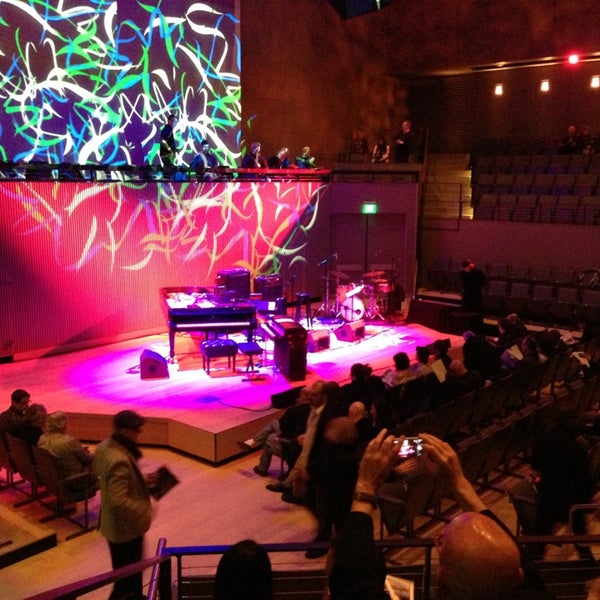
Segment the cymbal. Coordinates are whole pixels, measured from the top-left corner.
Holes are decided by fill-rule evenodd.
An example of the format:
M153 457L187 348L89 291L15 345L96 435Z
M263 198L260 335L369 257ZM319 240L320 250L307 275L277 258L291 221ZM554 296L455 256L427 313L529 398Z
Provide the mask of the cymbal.
M377 270L379 271L372 271L364 274L364 277L367 278L374 278L379 277L385 274L385 272L381 270Z
M329 271L328 275L334 278L340 279L343 280L350 280L350 276L346 275L346 274L339 271Z

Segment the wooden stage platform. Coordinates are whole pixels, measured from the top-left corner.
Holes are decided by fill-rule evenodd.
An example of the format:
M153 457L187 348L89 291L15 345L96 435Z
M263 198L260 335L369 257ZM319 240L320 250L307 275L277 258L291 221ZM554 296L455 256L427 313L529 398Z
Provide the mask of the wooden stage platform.
M415 323L407 325L389 325L380 320L367 325L365 338L352 342L339 341L332 332L329 349L307 354L307 376L305 381L288 381L273 365L273 342L267 342L259 372L264 376L260 381L246 377L246 356L238 355L236 372L227 366L227 359L212 360L210 376L203 370L198 337L192 334L178 334L175 345L177 362L169 365L169 377L161 379L140 379L140 355L147 348L167 358L169 354L168 334L155 335L69 353L0 365L0 376L3 401L8 408L11 391L22 387L31 393L33 403L43 403L49 411L62 410L69 414L69 433L83 440L98 443L112 432L112 416L120 410L133 409L148 419L140 440L142 444L162 446L184 452L215 465L241 454L236 441L249 438L263 425L282 412L272 406L272 396L319 379L347 382L351 365L357 362L369 363L378 375L393 366L392 355L403 350L414 360L416 346L428 344L439 338L450 338L453 349L462 347L462 337L438 332Z

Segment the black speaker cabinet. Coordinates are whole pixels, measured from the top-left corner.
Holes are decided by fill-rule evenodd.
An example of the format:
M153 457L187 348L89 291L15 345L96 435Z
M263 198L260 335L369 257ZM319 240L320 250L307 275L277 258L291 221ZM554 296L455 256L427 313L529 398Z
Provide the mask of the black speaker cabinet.
M217 272L217 280L216 282L217 288L227 292L235 299L246 299L250 298L250 273L247 269L241 268L233 268L222 270Z
M280 320L274 318L275 330L279 333L274 339L274 361L276 366L283 375L288 379L292 381L303 380L306 378L307 357L307 331L301 326L291 319L282 317Z
M254 293L261 293L261 300L275 300L283 296L283 280L281 276L276 274L271 275L257 276L254 280Z
M330 334L329 330L312 330L308 332L308 352L314 353L323 350L330 349Z
M169 373L166 359L156 352L146 349L141 353L140 360L140 375L142 380L147 379L152 379L169 378Z
M349 322L344 324L334 330L334 334L338 340L351 342L365 337L365 324L363 320L357 320L359 321Z

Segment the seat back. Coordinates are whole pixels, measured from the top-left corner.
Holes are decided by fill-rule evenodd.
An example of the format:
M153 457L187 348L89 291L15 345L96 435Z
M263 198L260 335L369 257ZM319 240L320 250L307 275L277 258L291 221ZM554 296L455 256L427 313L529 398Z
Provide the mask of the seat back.
M32 486L38 486L40 483L39 476L37 471L33 454L33 447L30 443L11 434L7 433L5 437L10 455L16 469L23 479L27 480Z

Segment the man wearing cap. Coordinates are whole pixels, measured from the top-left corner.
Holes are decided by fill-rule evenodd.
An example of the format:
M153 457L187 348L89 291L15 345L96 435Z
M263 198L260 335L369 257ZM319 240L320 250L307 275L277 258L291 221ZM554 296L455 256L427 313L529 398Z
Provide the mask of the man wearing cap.
M136 441L146 420L134 411L126 410L116 414L113 419L114 431L110 437L99 444L94 455L94 469L100 480L101 504L99 530L108 539L113 570L142 560L143 536L150 526L151 518L151 502L146 482L136 462L142 456ZM136 600L143 598L143 587L141 572L115 582L110 599L115 600L125 598Z

